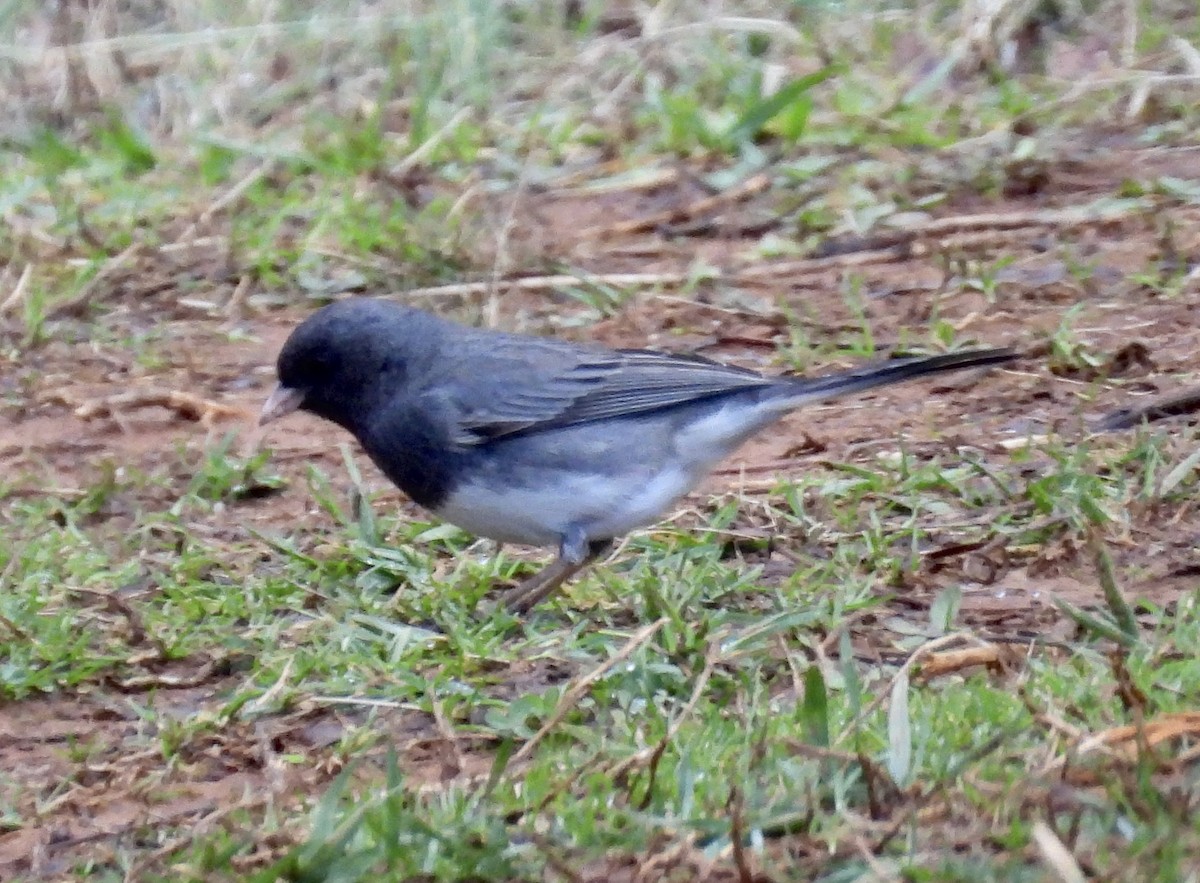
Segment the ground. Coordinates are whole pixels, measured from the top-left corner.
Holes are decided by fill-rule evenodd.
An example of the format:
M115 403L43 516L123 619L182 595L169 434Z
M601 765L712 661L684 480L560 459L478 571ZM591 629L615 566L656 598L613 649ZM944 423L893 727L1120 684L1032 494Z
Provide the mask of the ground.
M308 270L289 266L312 218L289 202L263 251L237 225L263 223L254 186L286 190L309 173L272 159L155 219L158 227L93 243L88 218L113 199L81 188L79 224L66 235L21 209L8 249L0 435L0 505L10 549L1 560L0 878L368 879L664 879L815 879L844 870L875 879L961 879L1117 879L1129 843L1144 879L1170 879L1200 848L1187 820L1196 807L1196 461L1190 399L1200 374L1198 152L1186 139L1147 144L1141 127L1084 120L986 183L915 148L857 163L845 182L901 181L910 210L851 225L801 220L813 179L782 173L783 159L738 176L710 154L605 163L495 192L406 167L398 177L352 174L354 198L463 203L482 221L470 260L448 245L443 268L409 272L403 254L320 245ZM838 370L899 350L1009 345L1019 353L1012 365L901 385L801 410L750 443L662 525L638 535L522 625L477 607L547 556L538 550L500 549L435 524L385 481L342 430L302 414L260 430L255 417L273 382L273 360L292 327L329 297L383 295L466 321L607 344L687 351L769 372ZM70 294L36 299L20 272L52 262L88 269ZM832 217L869 211L839 191L820 204Z

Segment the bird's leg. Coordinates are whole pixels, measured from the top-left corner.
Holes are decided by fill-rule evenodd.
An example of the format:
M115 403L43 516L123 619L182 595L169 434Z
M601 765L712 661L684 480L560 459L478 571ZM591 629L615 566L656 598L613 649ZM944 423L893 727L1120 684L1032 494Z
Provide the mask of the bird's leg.
M589 541L581 529L573 528L564 536L560 546L558 557L541 571L508 592L502 599L504 606L514 614L526 613L557 590L564 582L606 551L613 544L610 539Z
M573 563L560 556L536 574L515 587L503 596L502 603L511 613L518 614L526 613L551 594L568 579L584 567L584 563Z

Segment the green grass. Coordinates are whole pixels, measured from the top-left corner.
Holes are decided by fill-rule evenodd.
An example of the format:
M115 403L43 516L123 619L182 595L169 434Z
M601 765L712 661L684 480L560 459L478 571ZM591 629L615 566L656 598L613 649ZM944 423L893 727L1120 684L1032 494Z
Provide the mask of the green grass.
M1176 425L1090 438L1083 427L1116 399L1169 384L1112 369L1124 320L1193 304L1185 228L1171 212L1195 202L1195 181L1140 171L1073 202L1058 173L1143 97L1123 135L1142 146L1190 149L1197 115L1184 86L1152 82L1145 72L1175 72L1171 37L1200 41L1196 11L1155 1L1114 37L1129 4L1085 3L1049 25L1028 22L1048 58L1097 37L1119 62L1112 77L1012 71L977 46L955 68L947 62L964 22L937 4L658 4L644 33L622 33L607 4L388 3L348 16L329 4L101 6L112 22L70 31L76 81L46 42L42 5L15 1L0 9L0 32L21 101L0 143L1 414L15 429L45 417L93 432L91 449L7 442L0 491L0 718L18 735L45 724L38 759L0 771L0 841L129 800L160 808L64 849L41 873L81 879L422 880L620 879L630 867L656 879L942 880L1196 879L1196 726L1179 723L1200 704L1196 591L1186 560L1196 479L1195 429ZM892 347L952 348L1005 332L1034 351L999 388L1010 402L942 393L933 429L911 444L898 430L813 455L773 479L733 478L672 521L642 532L523 622L479 603L537 564L401 507L349 450L311 465L180 424L179 441L146 453L110 425L73 423L58 390L87 397L149 382L234 399L255 377L220 361L230 348L269 363L263 329L337 296L568 272L580 281L531 294L429 295L421 304L471 320L589 337L593 332L706 343L716 314L764 364L799 371L871 357ZM985 246L888 239L929 215L1037 211L1042 201L1130 210L1096 236L1150 244L1117 272L1074 227ZM857 240L927 256L941 283L849 264L799 279L738 274ZM694 204L763 173L765 192L616 242L575 242L578 231ZM927 678L931 658L984 644L999 650L992 664ZM636 266L684 279L636 290L605 279ZM1028 591L1016 621L987 618L985 601ZM1156 326L1150 355L1168 372L1186 355ZM226 778L236 783L190 810L174 797ZM1034 251L1063 265L1052 286L1028 275ZM1127 725L1139 734L1107 749L1088 740ZM1183 588L1142 601L1137 590L1165 577ZM658 173L675 182L642 191L636 179Z
M877 586L915 572L912 555L938 525L1008 504L1009 514L975 533L1029 538L1030 522L1052 514L1058 540L1072 542L1097 507L1128 511L1150 455L1162 462L1169 439L1146 438L1137 462L1051 447L1031 452L1060 464L1056 472L1001 493L981 469L901 460L893 467L844 467L767 498L731 499L691 530L657 529L523 624L472 610L490 579L514 575L513 561L481 558L461 534L425 525L347 515L317 473L308 492L343 520L318 553L281 538L271 561L258 563L262 546L211 544L187 528L220 501L236 509L245 488L275 485L261 460L239 463L217 450L202 462L186 493L167 512L137 511L133 529L107 538L87 526L138 488L110 480L76 502L48 501L10 507L19 541L4 563L3 623L10 636L2 683L10 702L91 684L134 682L148 662L216 660L231 676L199 713L180 720L144 705L145 734L131 743L155 748L168 770L217 733L303 708L364 708L366 716L329 747L326 762L347 768L299 827L298 841L262 878L310 879L536 877L557 862L580 868L611 854L651 856L666 843L685 844L688 862L727 857L737 836L756 865L845 880L865 870L860 841L887 867L939 878L1038 879L1036 857L1021 849L1037 819L1048 821L1095 872L1137 867L1161 880L1183 871L1196 844L1179 826L1195 797L1185 781L1164 790L1155 772L1166 759L1153 750L1129 766L1086 756L1069 763L1076 772L1099 766L1099 782L1047 814L1051 780L1037 770L1065 760L1059 727L1093 733L1195 706L1199 636L1190 601L1172 612L1147 610L1131 644L1115 657L1113 643L1082 633L1067 650L1036 646L1001 677L976 672L924 684L853 651L852 632L896 660L959 625L955 620L891 622ZM472 776L452 776L444 785L409 782L396 756L404 749L372 725L373 702L440 720L456 741L445 750L483 758ZM726 557L735 526L769 516L782 543L799 531L825 550L784 580L764 581L758 568ZM191 880L229 874L229 861L255 844L235 827L195 838L172 861ZM1059 488L1054 511L1041 502L1047 481ZM280 762L304 767L314 758L294 751ZM450 554L454 567L439 580L431 571ZM883 616L873 633L847 623ZM265 823L293 832L297 822L276 818ZM154 586L112 604L131 585ZM1193 478L1171 493L1194 493Z

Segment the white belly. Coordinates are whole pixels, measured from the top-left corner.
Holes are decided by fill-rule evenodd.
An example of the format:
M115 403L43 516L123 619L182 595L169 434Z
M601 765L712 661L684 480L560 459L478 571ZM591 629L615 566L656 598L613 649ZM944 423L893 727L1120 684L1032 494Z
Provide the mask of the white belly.
M589 540L611 539L658 520L669 507L687 492L695 481L680 468L671 467L649 476L638 471L616 479L596 475L551 473L546 475L546 488L511 487L501 490L468 483L455 490L435 512L439 517L474 534L499 541L541 546L558 546L569 526L581 527Z
M439 517L474 534L500 541L542 546L557 546L571 527L581 530L589 541L612 539L658 520L714 466L757 430L776 419L785 408L765 408L757 403L731 402L707 410L701 409L676 422L663 418L618 421L606 425L570 427L527 439L514 439L512 448L474 470L478 480L462 484L434 511Z

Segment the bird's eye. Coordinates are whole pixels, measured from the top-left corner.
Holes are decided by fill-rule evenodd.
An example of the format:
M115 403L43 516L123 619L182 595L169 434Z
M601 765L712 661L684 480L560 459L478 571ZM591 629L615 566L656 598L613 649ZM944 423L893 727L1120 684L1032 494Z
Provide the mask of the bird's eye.
M289 385L301 388L310 388L326 381L336 372L327 353L316 352L303 354L303 356L290 359L280 365L280 379Z

